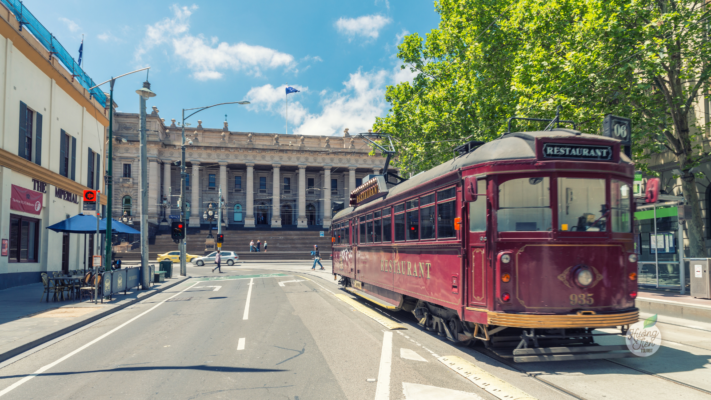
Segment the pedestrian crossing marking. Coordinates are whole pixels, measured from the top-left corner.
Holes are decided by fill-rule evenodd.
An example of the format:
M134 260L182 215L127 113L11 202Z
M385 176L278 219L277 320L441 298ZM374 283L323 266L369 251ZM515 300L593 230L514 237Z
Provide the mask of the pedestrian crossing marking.
M414 361L427 362L427 360L423 357L413 350L405 348L401 348L400 350L400 354L401 358Z
M344 294L334 294L337 298L344 302L358 311L364 314L382 325L391 330L402 329L407 329L406 327L398 323L391 319L385 317L379 313L372 309L356 301L350 297Z
M504 400L535 400L536 398L530 395L497 377L485 371L479 367L457 356L444 356L437 359L443 364L472 382L473 383L498 398Z
M214 277L196 278L193 280L200 281L211 281L232 280L246 279L259 278L282 277L288 276L292 276L285 274L263 274L261 275L244 275L226 276Z

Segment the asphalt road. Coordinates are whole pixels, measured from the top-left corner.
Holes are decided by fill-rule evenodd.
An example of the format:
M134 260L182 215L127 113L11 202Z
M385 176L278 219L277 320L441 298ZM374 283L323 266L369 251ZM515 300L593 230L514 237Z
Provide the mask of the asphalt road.
M506 366L469 348L459 348L417 327L415 320L404 313L388 314L371 308L372 313L403 324L405 330L390 330L342 298L328 271L310 271L310 264L295 262L278 264L249 264L226 268L222 274L212 273L210 267L190 267L188 271L193 278L0 369L0 399L164 399L412 399L497 399L493 395L463 377L440 360L444 356L457 356L469 361L502 380L503 390L521 390L538 399L590 398L707 398L706 394L670 381L600 361L593 363L529 364L525 372ZM703 362L698 353L706 354L710 351L696 349L693 365L680 373L702 377L709 370L708 357ZM554 385L537 378L537 373L549 379ZM701 336L707 341L709 331Z

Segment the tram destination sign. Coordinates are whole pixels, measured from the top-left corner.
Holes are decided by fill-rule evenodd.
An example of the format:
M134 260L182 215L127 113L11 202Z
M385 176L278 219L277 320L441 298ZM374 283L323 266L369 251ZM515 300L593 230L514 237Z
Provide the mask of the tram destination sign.
M356 206L365 203L386 195L388 191L387 184L384 177L382 175L378 175L363 184L350 193L350 206Z
M543 158L550 159L568 159L577 160L600 161L613 161L613 146L608 146L577 144L551 143L544 143L542 148Z

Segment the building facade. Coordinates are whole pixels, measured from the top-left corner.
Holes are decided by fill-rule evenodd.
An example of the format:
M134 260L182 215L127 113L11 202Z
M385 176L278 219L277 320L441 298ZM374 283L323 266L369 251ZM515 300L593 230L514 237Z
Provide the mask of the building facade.
M371 147L364 141L351 136L346 130L342 136L302 136L230 131L226 121L222 129L205 128L198 120L196 126L186 126L187 205L189 209L189 226L194 227L209 223L202 217L210 206L217 210L220 187L224 204L222 224L230 228L281 227L319 227L326 229L330 227L333 207L340 203L348 206L350 192L360 185L364 176L380 173L385 159L378 153L371 155ZM153 112L147 116L148 146L148 164L149 222L154 224L179 218L180 174L182 131L173 119L170 125L160 118L157 108L153 106ZM141 214L138 199L140 187L139 132L139 114L116 113L114 122L114 218L130 215L136 219Z
M16 16L0 4L0 237L2 245L0 260L0 289L40 281L41 272L83 269L91 253L93 238L50 231L46 227L81 213L81 200L83 189L98 188L103 178L102 170L105 139L105 128L108 124L108 115L104 108L36 38L27 28L21 29Z

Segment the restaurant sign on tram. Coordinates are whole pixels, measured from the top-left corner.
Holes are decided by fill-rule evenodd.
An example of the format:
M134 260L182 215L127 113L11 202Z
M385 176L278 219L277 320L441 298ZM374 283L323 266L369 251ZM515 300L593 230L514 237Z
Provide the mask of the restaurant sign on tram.
M543 157L547 159L572 159L579 160L602 161L612 161L613 150L613 146L605 146L581 144L553 143L544 143L542 151Z

